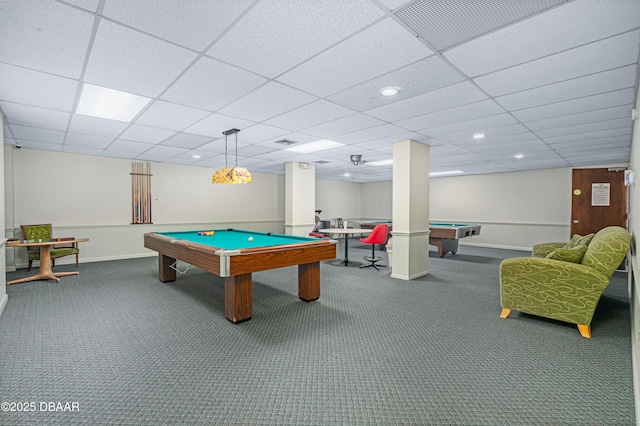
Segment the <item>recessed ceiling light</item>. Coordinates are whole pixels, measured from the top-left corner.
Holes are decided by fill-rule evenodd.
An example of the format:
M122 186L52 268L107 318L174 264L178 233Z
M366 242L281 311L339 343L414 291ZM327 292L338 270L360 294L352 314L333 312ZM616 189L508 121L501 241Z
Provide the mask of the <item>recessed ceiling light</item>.
M379 90L379 91L382 96L389 97L397 95L401 90L399 87L395 86L388 86L380 89Z
M373 166L377 166L392 165L393 163L393 159L387 159L385 160L373 161L364 163L367 165Z
M80 98L76 113L89 116L126 122L130 122L148 103L152 99L128 93L85 83Z
M481 133L475 133L474 135L473 133L473 138L476 139L480 139L485 137L485 135Z
M195 159L200 159L201 157L201 155L194 154L193 156L192 154L192 158Z
M464 172L459 170L453 170L455 171L451 171L433 172L429 174L429 175L433 177L450 175L463 174L464 174Z
M295 147L285 148L284 150L302 153L309 153L324 150L341 146L345 145L338 142L327 140L321 140L319 141L313 142L301 145Z
M343 174L344 177L348 177L351 175L348 173L349 172Z
M514 158L519 159L520 159L524 158L524 154L520 153L518 153L514 155Z

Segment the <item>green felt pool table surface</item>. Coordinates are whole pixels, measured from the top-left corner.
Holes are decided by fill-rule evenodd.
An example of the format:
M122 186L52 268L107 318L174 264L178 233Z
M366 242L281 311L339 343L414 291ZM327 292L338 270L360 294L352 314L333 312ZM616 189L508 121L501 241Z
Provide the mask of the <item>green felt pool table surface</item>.
M214 231L214 235L210 236L206 235L199 235L197 231L169 232L161 232L157 234L168 237L188 241L193 243L205 245L225 250L236 250L302 243L317 241L317 239L312 237L296 236L283 234L259 232L233 229L208 230ZM249 242L249 238L254 239Z

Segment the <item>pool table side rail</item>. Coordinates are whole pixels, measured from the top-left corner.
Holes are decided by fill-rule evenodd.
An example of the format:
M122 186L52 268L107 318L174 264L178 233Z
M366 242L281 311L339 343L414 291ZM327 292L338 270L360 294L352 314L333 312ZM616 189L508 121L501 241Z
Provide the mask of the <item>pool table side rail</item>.
M335 259L337 255L337 242L333 240L318 240L304 243L238 250L223 250L219 248L190 242L169 237L155 233L146 233L144 237L144 247L156 251L162 255L177 259L201 268L221 277L226 277L261 271L283 267Z

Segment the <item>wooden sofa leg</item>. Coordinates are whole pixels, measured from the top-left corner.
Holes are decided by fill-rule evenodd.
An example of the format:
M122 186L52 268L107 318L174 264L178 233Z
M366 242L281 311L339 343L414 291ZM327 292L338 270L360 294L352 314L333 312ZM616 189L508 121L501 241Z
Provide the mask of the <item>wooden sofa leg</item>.
M507 308L502 308L502 310L500 316L502 318L507 318L509 315L511 311L511 309Z
M578 324L577 326L579 331L582 336L583 337L587 338L591 338L591 331L590 326L586 325Z

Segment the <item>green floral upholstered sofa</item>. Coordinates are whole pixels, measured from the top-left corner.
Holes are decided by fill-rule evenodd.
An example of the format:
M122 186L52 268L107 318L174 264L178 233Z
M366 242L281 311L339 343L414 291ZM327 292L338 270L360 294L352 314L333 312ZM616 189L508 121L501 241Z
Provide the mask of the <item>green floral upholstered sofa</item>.
M602 229L594 235L584 236L574 235L569 243L547 243L534 246L532 257L514 258L504 260L500 266L500 297L502 309L501 317L506 319L512 310L576 324L583 337L591 338L591 321L602 293L609 283L610 278L624 259L630 247L631 236L623 227L611 226Z

